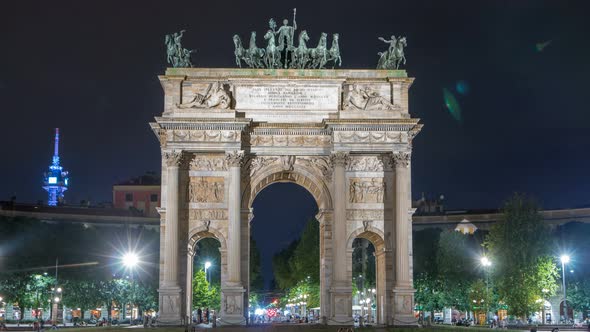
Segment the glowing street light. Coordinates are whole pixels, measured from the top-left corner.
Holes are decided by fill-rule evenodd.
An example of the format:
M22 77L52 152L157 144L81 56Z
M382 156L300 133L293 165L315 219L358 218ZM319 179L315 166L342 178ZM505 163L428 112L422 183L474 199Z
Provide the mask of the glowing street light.
M563 309L564 307L564 319L567 323L568 318L567 305L566 291L565 272L565 264L569 262L571 258L567 255L562 255L560 258L562 265L562 282L563 288L564 304Z
M487 267L491 266L492 264L490 260L485 256L484 255L481 259L481 262L482 266Z
M134 267L139 263L139 260L138 255L132 252L129 252L125 254L124 255L122 259L123 265L129 268L133 268Z
M210 284L208 270L211 266L212 265L210 261L206 261L204 265L206 277L206 280L208 284L209 289L210 288Z

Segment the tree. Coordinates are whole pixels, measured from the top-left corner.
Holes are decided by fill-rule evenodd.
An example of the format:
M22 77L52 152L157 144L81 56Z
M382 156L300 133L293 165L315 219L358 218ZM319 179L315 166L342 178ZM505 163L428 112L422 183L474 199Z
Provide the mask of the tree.
M250 268L249 266L250 274L250 286L251 292L254 292L262 290L264 286L264 282L261 272L260 274L261 268L260 253L255 241L251 236L250 238Z
M310 282L319 282L319 261L320 257L319 244L319 222L313 218L308 220L305 226L300 239L293 253L292 261L292 270L297 280L311 279Z
M274 255L272 260L273 266L273 272L275 279L276 284L279 289L287 289L293 287L299 280L295 274L291 265L290 261L298 244L298 241L293 241L288 247L282 250L275 255Z
M550 247L550 233L546 225L542 222L542 218L538 212L539 208L535 201L523 195L515 194L504 205L502 219L493 226L485 241L485 246L489 251L494 267L493 273L500 298L508 307L510 313L521 318L525 318L531 313L540 309L542 302L538 300L555 293L557 286L556 282L558 275L557 270L552 258L548 256Z
M568 282L567 289L567 293L568 307L571 303L572 308L577 311L582 312L586 312L590 311L590 279L584 278L586 279L581 279Z
M75 280L71 280L64 283L63 303L67 303L69 307L79 307L82 315L80 319L84 319L84 311L101 306L102 304L100 292L100 286L96 281Z
M430 318L434 317L434 311L439 311L443 309L443 299L442 286L440 280L432 276L427 273L423 273L414 279L414 288L416 289L415 298L415 302L418 307L421 308L421 311L430 312Z
M473 244L470 244L470 235L466 235L455 231L445 231L440 234L439 243L436 258L436 264L438 268L437 277L442 291L441 298L442 302L445 306L452 307L465 311L469 310L471 306L468 296L468 290L475 277L474 260L470 255Z
M206 277L204 270L199 269L194 273L194 277L192 282L193 292L193 308L215 307L215 301L219 301L220 296L217 287L210 287L209 283L207 282Z

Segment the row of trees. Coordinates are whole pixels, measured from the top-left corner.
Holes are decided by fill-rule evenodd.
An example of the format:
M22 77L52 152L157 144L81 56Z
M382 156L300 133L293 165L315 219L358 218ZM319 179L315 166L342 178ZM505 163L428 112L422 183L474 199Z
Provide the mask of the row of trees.
M487 235L478 230L479 235L465 235L459 232L449 231L439 233L433 230L417 233L414 238L416 251L415 272L416 304L426 311L438 311L448 306L463 311L495 311L502 308L515 317L526 318L534 312L540 311L543 300L555 294L558 288L559 271L552 250L554 246L549 228L543 221L535 201L525 196L516 194L506 202L502 210L503 218L493 226ZM486 267L479 263L483 256L491 261L491 266Z
M135 228L123 227L91 227L83 225L60 223L55 224L43 222L35 219L18 217L0 217L0 294L5 302L17 305L22 309L48 307L51 297L56 295L52 288L61 287L60 303L70 308L80 308L82 311L106 305L110 316L110 307L113 303L119 307L129 304L137 306L141 310L157 309L157 293L159 250L159 232L139 227ZM140 259L139 265L133 270L126 269L121 262L123 255L130 251L135 251ZM55 279L55 267L57 257L59 260L57 285Z
M90 280L61 280L58 284L53 276L34 274L11 274L9 278L0 279L0 292L3 296L4 301L8 303L16 303L21 309L32 308L47 308L56 296L60 299L59 303L70 308L80 308L83 320L85 311L103 306L107 309L109 319L114 305L121 309L127 305L136 306L140 311L157 310L157 293L154 285L147 285L139 281L124 279L114 279L106 281Z

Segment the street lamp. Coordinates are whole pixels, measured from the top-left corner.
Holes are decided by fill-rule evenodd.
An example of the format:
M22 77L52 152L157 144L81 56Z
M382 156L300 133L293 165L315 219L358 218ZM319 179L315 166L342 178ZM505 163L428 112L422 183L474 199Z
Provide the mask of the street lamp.
M123 265L128 268L132 268L136 266L139 262L139 258L138 258L137 254L136 254L132 252L128 252L123 255L122 260Z
M563 286L564 304L563 309L564 307L564 319L567 325L568 316L567 307L566 289L565 274L565 264L569 262L571 258L567 255L562 255L560 258L562 265L562 282Z
M486 298L489 298L489 268L491 267L492 263L488 258L487 256L483 256L482 258L481 256L481 264L484 268L486 277ZM488 307L488 303L485 304L486 314L486 321L488 318L489 312Z
M132 270L138 265L140 261L139 258L137 254L133 252L128 252L123 255L122 259L122 263L127 269ZM131 271L132 289L132 295L135 300L136 288L135 282L133 282L133 271ZM129 303L133 306L131 308L132 312L131 315L131 319L135 318L134 317L134 312L133 314L134 308L133 303Z
M208 274L208 270L211 266L212 265L210 261L206 261L204 265L206 277L207 282L209 286L210 289Z

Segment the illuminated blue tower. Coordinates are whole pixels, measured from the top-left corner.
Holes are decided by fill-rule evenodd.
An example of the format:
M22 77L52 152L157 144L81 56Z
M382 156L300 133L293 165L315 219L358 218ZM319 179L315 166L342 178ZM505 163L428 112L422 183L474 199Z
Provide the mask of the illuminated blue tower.
M52 159L52 163L49 167L49 171L44 174L44 182L43 189L48 192L48 206L56 206L60 202L61 202L64 196L64 192L68 189L69 181L68 176L68 172L63 170L62 166L60 166L59 149L59 128L55 128L55 137L54 154Z

